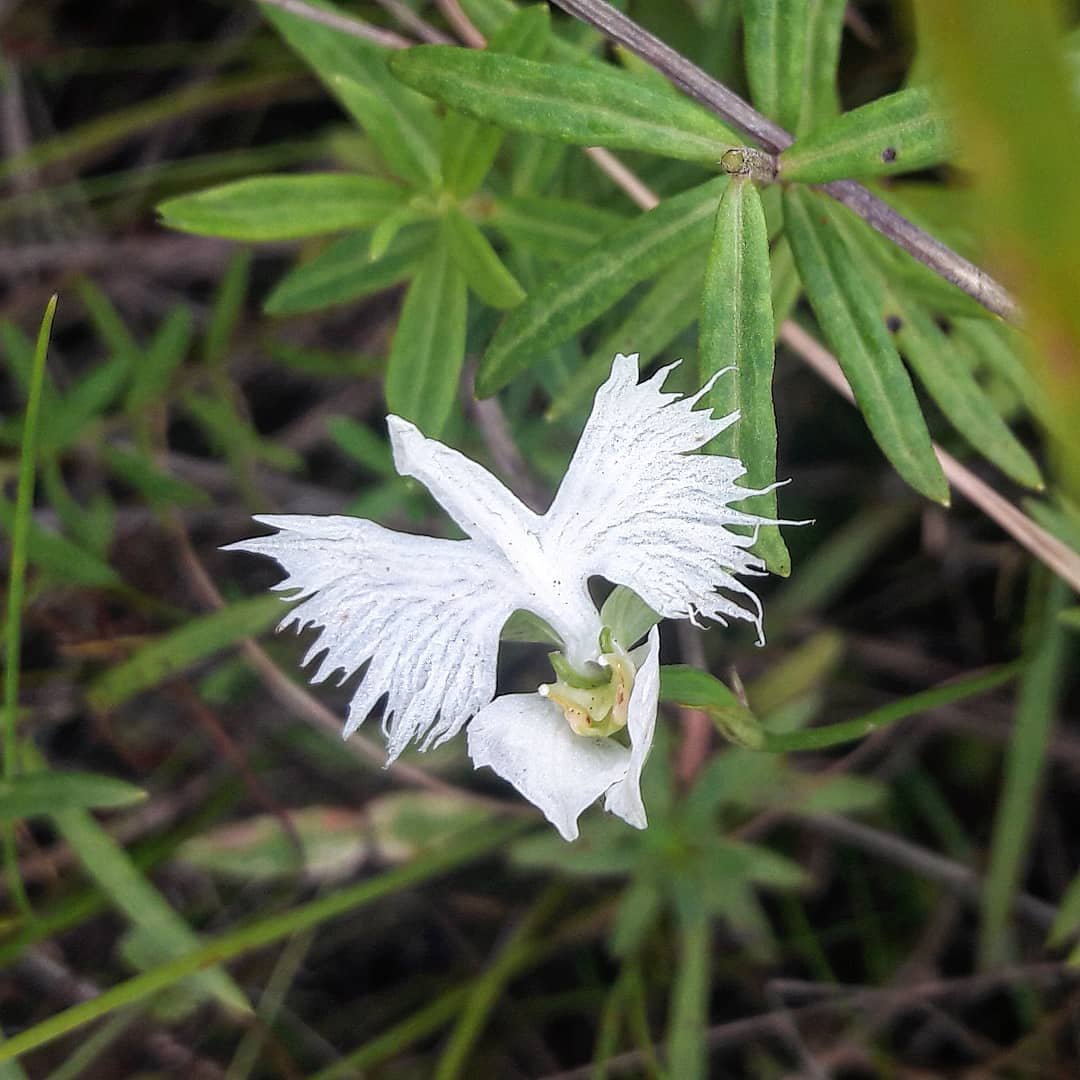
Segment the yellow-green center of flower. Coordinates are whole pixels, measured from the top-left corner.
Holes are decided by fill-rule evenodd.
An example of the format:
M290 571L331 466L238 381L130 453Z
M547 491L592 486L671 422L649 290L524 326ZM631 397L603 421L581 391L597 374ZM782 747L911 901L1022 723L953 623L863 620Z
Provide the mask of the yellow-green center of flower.
M555 683L540 685L538 692L560 706L570 727L576 734L588 737L607 737L623 729L627 723L629 703L634 684L635 668L627 653L611 636L606 627L601 636L601 652L597 663L589 663L585 672L573 668L561 653L551 653L550 658L557 677Z

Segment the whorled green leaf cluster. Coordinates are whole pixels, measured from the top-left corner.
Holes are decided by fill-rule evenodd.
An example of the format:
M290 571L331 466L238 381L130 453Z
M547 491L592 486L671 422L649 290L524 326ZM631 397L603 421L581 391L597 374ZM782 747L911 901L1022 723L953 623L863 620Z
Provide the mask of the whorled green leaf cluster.
M949 496L916 384L963 440L1018 484L1038 491L1043 483L1038 465L1006 424L1039 398L1011 333L968 298L813 187L834 181L919 173L919 180L891 184L882 194L915 220L934 215L940 239L965 247L949 205L957 196L921 174L950 161L954 149L949 122L932 89L913 85L841 115L835 81L844 4L829 0L747 0L743 10L746 76L758 110L797 133L778 159L776 180L748 174L724 154L743 141L727 124L636 63L619 67L553 30L546 5L519 8L508 0L469 0L464 9L489 40L485 50L440 45L390 51L270 6L265 13L363 130L375 154L376 172L262 176L174 199L160 207L165 223L191 231L248 240L341 234L289 272L266 300L269 314L284 315L352 302L396 283L408 284L387 364L387 407L437 435L451 420L466 352L479 353L475 387L480 396L539 384L550 399L549 418L577 415L601 379L612 350L632 346L647 356L675 348L694 356L701 378L733 366L711 395L714 407L741 409L742 420L720 452L738 453L755 488L777 480L772 370L775 337L803 294L851 385L870 432L901 476L920 493L945 504ZM636 216L565 148L569 144L630 151L655 178L660 204ZM786 574L791 563L777 527L763 529L756 549L774 572ZM754 511L775 517L776 496L758 496ZM582 353L578 335L596 345ZM648 159L669 160L661 172Z

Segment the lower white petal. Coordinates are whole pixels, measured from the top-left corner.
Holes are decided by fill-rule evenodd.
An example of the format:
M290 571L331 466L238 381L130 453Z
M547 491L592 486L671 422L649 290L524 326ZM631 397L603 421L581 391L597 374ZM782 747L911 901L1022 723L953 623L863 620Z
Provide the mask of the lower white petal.
M467 728L468 751L476 767L489 766L539 808L567 841L578 837L577 819L582 812L625 775L632 764L632 753L612 740L587 738L572 733L560 707L537 693L499 696L476 715Z
M628 711L627 729L631 743L630 760L625 776L607 791L604 808L638 829L647 828L647 817L640 790L641 775L654 737L659 695L659 630L654 625L649 633L645 649L634 651L633 658L638 665ZM637 654L646 650L648 655L639 660Z

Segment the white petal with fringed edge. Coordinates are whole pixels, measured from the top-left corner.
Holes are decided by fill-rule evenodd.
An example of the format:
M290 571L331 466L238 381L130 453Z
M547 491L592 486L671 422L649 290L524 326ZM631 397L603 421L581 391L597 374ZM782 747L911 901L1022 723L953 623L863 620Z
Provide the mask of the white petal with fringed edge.
M399 533L354 518L277 515L256 518L280 531L229 546L275 558L289 575L276 588L295 591L299 603L281 624L323 627L305 662L322 654L314 680L367 668L350 706L344 734L351 734L384 697L383 723L391 761L413 740L428 748L454 735L471 719L469 747L476 764L489 764L539 806L564 835L575 835L579 812L604 794L607 808L639 828L646 824L638 783L654 730L659 676L655 628L639 666L625 719L630 748L607 736L622 727L598 715L604 735L575 733L580 715L538 695L514 695L493 701L500 633L512 612L526 610L546 621L560 638L567 662L579 672L601 657L601 620L587 588L592 575L630 588L663 618L750 620L761 634L761 604L737 576L763 572L762 561L748 552L754 536L732 533L729 527L776 523L730 507L759 492L736 484L746 471L736 459L694 453L739 418L734 414L715 420L708 409L694 409L711 384L689 398L661 390L671 366L639 383L637 357L619 354L602 388L550 510L541 516L525 506L488 471L395 415L387 418L396 469L424 484L469 538L455 542Z

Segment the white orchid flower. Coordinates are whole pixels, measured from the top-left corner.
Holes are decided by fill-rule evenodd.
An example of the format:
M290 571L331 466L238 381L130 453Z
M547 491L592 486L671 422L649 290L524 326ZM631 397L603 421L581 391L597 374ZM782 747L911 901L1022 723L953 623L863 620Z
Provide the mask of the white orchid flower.
M594 575L632 590L661 618L750 620L761 634L761 604L736 575L762 573L764 563L749 552L755 536L732 533L730 525L755 527L772 522L730 506L759 492L736 486L745 469L738 460L695 452L738 419L737 412L719 419L694 407L714 382L688 398L660 389L674 364L638 383L638 355L616 356L557 494L544 515L529 510L486 469L395 416L387 417L396 470L422 482L469 538L450 540L398 533L368 521L341 516L267 515L255 519L281 531L229 546L277 559L288 575L276 588L295 591L300 602L280 624L323 627L303 663L324 654L312 680L317 682L340 670L346 678L368 663L350 707L343 734L352 734L385 695L382 724L392 762L412 740L425 749L449 739L468 724L468 749L475 766L488 765L534 803L568 840L576 837L579 814L604 794L606 808L639 829L647 826L639 779L653 738L659 694L659 635L654 625L644 645L632 652L603 625L587 585ZM500 635L510 615L522 609L544 620L562 642L562 655L552 654L558 680L535 693L494 696Z

